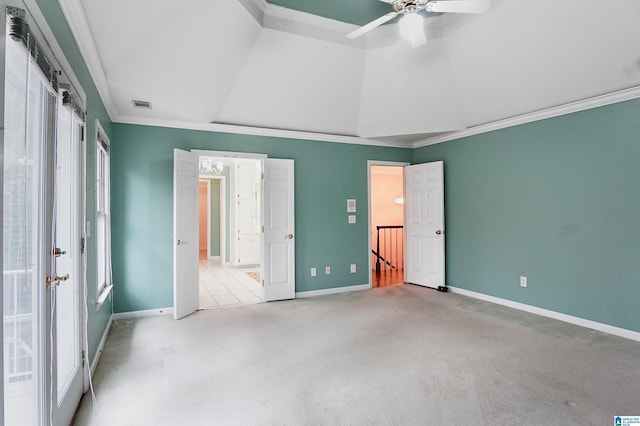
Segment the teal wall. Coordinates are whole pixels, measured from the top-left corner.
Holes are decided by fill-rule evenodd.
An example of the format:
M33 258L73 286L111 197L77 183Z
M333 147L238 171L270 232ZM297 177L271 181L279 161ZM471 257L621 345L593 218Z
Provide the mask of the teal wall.
M474 291L640 332L640 163L640 99L625 102L417 149L414 153L414 163L444 160L445 174L447 284ZM520 275L528 276L528 288L519 287Z
M91 235L95 235L95 119L99 119L112 142L113 240L116 311L121 312L172 306L172 147L257 152L296 160L296 291L305 291L368 283L366 159L418 162L444 160L446 185L447 282L451 285L637 331L640 331L640 318L636 304L640 297L640 232L637 217L640 206L640 101L636 100L412 150L373 147L112 124L56 0L36 0L87 94L87 216ZM99 309L95 306L95 241L89 237L87 279L89 359L93 359L112 312L108 302ZM357 225L346 224L345 199L358 199ZM332 275L312 278L307 275L310 267L322 268L331 264ZM529 288L523 289L517 285L520 274L529 277ZM348 274L349 263L358 263L358 274Z
M210 194L211 199L210 214L210 252L211 256L220 256L220 245L221 241L220 234L220 225L221 218L220 211L221 205L220 201L221 185L221 180L217 179L211 179Z
M173 149L202 149L265 153L274 158L295 159L296 292L365 284L369 283L368 261L367 160L410 161L412 153L409 149L392 148L217 133L134 125L114 124L112 140L112 230L115 312L125 312L173 306L172 279ZM346 201L350 197L358 200L357 224L347 224ZM314 278L310 278L310 267L316 267L320 272L327 265L331 265L332 275L319 274ZM352 263L358 264L358 273L351 274L348 267Z
M87 96L87 103L86 107L87 115L86 125L87 157L86 161L87 173L87 185L86 202L87 220L90 224L89 231L91 236L96 235L95 220L96 203L95 182L96 178L95 173L96 143L95 134L96 130L95 121L99 120L106 133L112 138L112 132L111 121L96 88L59 6L57 1L47 0L37 0L38 5L46 19L81 85ZM96 299L95 248L95 239L90 237L87 240L87 284L88 326L87 330L89 353L89 361L92 361L96 353L99 343L111 317L111 305L108 300L99 309L95 303Z

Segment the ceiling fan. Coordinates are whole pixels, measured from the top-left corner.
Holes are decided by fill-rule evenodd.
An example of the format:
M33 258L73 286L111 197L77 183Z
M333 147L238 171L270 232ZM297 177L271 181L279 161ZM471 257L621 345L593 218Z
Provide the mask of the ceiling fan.
M347 38L354 39L395 18L400 15L404 15L399 24L407 29L403 30L411 37L412 30L415 33L417 26L422 31L422 17L416 13L422 10L433 13L484 13L489 9L491 0L400 0L378 0L390 4L395 10L365 25L346 35Z

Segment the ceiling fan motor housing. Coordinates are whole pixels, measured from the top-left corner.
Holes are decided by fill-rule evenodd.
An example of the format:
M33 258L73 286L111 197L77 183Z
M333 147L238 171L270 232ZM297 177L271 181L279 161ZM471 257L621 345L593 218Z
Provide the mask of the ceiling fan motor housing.
M395 12L400 14L413 13L418 11L424 8L428 1L426 0L399 0L393 3L393 7Z

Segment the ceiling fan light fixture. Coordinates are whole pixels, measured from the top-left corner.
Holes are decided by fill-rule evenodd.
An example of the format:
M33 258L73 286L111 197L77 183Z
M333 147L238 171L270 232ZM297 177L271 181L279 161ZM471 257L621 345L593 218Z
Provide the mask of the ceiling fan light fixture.
M408 38L420 37L420 34L424 34L423 19L418 13L413 12L409 12L402 17L399 22L399 28L401 36Z

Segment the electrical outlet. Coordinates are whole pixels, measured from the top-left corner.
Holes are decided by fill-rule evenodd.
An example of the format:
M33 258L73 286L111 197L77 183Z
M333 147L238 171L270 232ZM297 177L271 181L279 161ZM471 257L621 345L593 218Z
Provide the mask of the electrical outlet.
M523 287L527 287L527 277L523 276L521 276L520 279L520 286Z
M331 273L331 268L330 266L326 266L325 269L325 274L328 275Z
M356 273L357 269L356 264L351 264L350 267L350 272L352 273Z
M316 268L311 268L310 272L311 276L312 277L316 277L317 273L317 272Z

